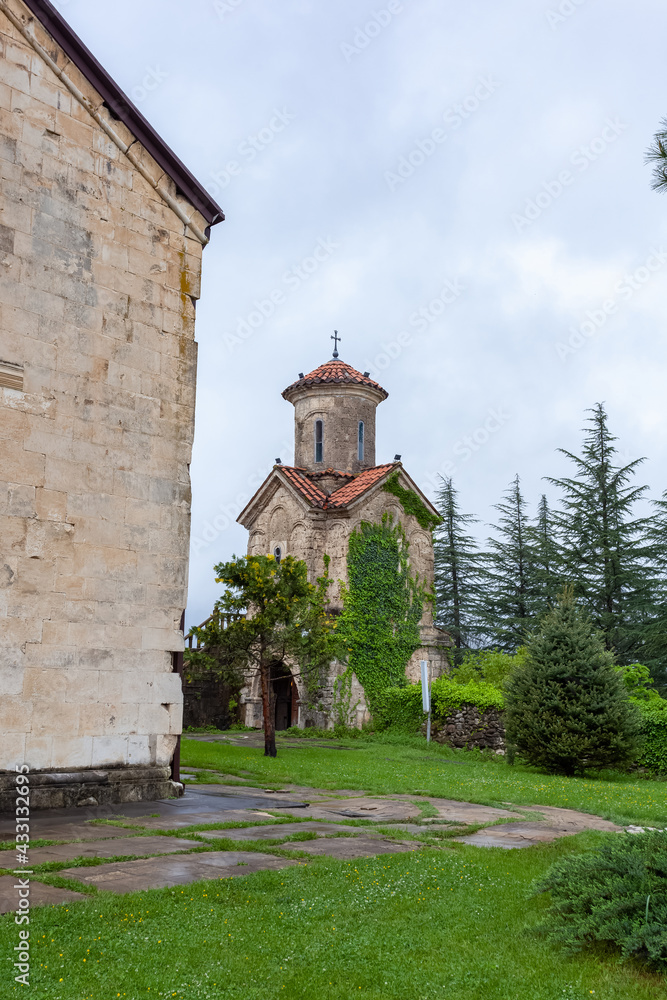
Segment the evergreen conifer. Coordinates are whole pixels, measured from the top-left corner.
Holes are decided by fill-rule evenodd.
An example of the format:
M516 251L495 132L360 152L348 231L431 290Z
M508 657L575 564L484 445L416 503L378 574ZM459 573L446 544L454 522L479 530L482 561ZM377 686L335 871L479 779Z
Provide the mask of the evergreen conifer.
M458 493L451 478L442 479L442 486L437 495L437 507L442 519L434 534L436 623L451 635L455 645L455 659L461 663L463 651L473 646L480 632L478 619L481 590L481 575L480 556L475 539L466 530L467 526L477 522L474 517L461 511L458 500Z
M578 607L571 589L566 589L550 612L545 616L529 644L526 665L516 671L507 684L505 721L508 745L514 747L526 761L554 773L573 775L586 770L625 764L632 759L638 739L639 723L636 711L629 701L621 674L613 667L613 660L591 623Z

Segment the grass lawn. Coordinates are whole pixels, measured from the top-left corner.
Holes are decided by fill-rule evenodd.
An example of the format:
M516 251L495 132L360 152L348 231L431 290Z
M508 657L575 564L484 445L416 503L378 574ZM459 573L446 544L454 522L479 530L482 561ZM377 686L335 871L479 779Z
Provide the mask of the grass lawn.
M360 789L378 793L424 794L493 805L512 803L519 805L539 804L571 808L595 814L623 825L631 824L667 826L667 782L646 780L616 772L582 778L551 776L522 765L509 766L502 757L490 757L474 751L458 751L410 738L393 742L376 737L365 740L334 741L325 748L310 745L306 738L298 747L284 747L278 738L278 757L263 757L263 749L182 739L182 760L184 764L237 776L244 782L276 787L289 783L330 789Z
M525 850L484 849L447 841L441 847L353 862L320 857L302 858L299 866L232 879L213 879L180 888L156 890L121 896L88 888L89 900L64 907L33 908L30 927L32 993L53 1000L110 1000L148 998L259 1000L351 1000L594 1000L657 1000L667 995L665 979L599 950L569 957L533 930L549 902L544 896L531 897L530 885L562 854L591 848L607 835L589 832ZM264 758L262 749L183 740L184 762L241 778L247 783L278 787L284 783L385 792L425 793L480 802L563 805L625 821L667 823L666 784L613 775L610 780L552 778L503 761L412 742L392 743L377 740L348 742L346 749L308 745L280 749L277 759ZM0 997L20 996L24 987L14 982L11 964L19 933L11 914L0 918L0 954L5 965ZM221 840L217 848L241 846ZM279 851L256 842L255 849Z
M253 874L246 879L206 881L182 888L149 891L120 897L104 892L67 908L38 908L31 914L32 994L55 1000L107 1000L165 997L193 1000L203 998L345 1000L354 997L388 1000L651 1000L666 996L664 979L595 953L568 959L531 930L547 903L544 898L528 898L530 884L557 856L595 844L602 834L588 833L537 848L509 851L463 846L350 862L319 858L283 871ZM0 918L2 954L10 957L18 931L11 917ZM12 981L7 957L1 997L22 996L23 986Z

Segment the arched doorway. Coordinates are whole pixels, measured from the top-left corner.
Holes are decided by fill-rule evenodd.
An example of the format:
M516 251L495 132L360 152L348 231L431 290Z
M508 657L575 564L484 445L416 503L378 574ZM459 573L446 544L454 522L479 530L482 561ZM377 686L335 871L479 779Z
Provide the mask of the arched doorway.
M284 730L298 723L298 711L299 699L296 685L290 671L281 661L271 666L271 681L274 716L274 723L276 731Z

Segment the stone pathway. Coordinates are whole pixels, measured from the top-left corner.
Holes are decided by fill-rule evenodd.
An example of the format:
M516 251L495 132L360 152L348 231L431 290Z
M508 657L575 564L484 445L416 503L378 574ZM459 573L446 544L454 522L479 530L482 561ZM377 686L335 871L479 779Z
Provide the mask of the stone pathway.
M173 853L193 849L193 841L169 837L129 837L128 836L103 840L76 842L30 849L30 867L54 861L62 862L79 858L106 858L124 856L131 857ZM14 869L16 865L16 851L2 851L0 855L0 868Z
M67 889L58 888L31 880L29 901L31 907L42 905L55 905L83 900L87 897L81 893ZM22 876L0 876L0 914L10 913L17 909L17 879Z
M358 790L330 790L293 786L280 790L258 789L250 786L192 783L183 798L116 806L34 812L30 822L32 840L44 839L63 842L30 849L29 864L37 869L31 879L31 905L66 904L86 898L81 892L51 887L40 882L39 864L59 862L64 865L79 858L96 859L127 857L127 861L58 869L58 875L82 884L118 893L186 884L202 879L238 877L262 870L278 870L290 865L310 863L303 855L349 859L418 850L426 846L444 845L443 836L456 834L456 841L479 847L524 848L589 829L615 831L621 828L598 817L555 807L495 808L472 803L413 795L370 795ZM17 906L16 875L0 875L0 912L9 912ZM214 849L216 840L280 842L263 852ZM14 850L0 851L0 869L13 871L17 856ZM0 818L0 840L10 841L14 828L13 817ZM315 834L315 838L303 841L286 840L298 833ZM157 835L157 831L187 832L191 837ZM269 853L279 845L281 852L295 852L294 858ZM430 807L437 815L424 817L420 804ZM368 822L354 827L344 820L362 819ZM222 823L242 823L246 826L221 829ZM192 830L200 825L215 825L218 829ZM406 833L422 839L405 840ZM471 827L481 825L485 828L472 832Z
M298 860L251 852L220 851L194 855L182 855L100 865L93 868L74 868L62 870L59 874L99 888L122 894L142 890L183 885L204 879L226 878L254 873L263 870L278 870L288 866L298 864Z

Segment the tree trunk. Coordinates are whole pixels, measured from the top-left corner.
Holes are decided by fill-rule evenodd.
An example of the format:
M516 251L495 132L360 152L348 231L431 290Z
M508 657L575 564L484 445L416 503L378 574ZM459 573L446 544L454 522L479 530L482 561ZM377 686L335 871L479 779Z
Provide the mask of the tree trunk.
M262 695L263 714L265 741L264 756L276 757L277 753L275 739L275 728L272 707L270 675L271 663L262 655L260 662L260 672Z

